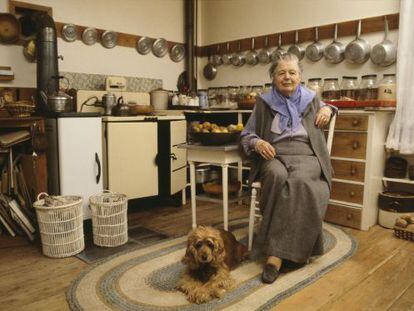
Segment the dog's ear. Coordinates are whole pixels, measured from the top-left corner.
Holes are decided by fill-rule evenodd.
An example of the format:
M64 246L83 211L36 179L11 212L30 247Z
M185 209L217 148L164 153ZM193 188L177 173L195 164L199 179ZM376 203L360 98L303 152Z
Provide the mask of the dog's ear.
M215 262L220 263L222 263L225 259L226 254L225 249L225 247L223 239L219 238L214 238L214 250Z
M197 268L197 264L195 258L195 251L196 251L193 245L194 244L194 240L191 234L190 234L188 238L186 252L184 256L181 261L182 263L186 265L191 269L195 269Z

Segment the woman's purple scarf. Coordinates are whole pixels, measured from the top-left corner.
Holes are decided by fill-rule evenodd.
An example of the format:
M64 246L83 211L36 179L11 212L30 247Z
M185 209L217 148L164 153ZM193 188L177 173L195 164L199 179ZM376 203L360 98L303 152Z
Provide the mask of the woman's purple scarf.
M302 114L308 105L313 99L316 93L314 91L310 90L303 86L299 85L292 96L287 97L278 92L274 86L271 91L261 95L261 97L266 104L274 111L280 114L280 128L283 132L290 125L293 131L298 127L300 123L300 119Z

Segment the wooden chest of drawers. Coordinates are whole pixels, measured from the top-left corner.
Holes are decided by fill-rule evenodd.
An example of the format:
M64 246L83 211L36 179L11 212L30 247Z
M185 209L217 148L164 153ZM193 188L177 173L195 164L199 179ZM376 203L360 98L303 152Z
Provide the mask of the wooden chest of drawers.
M378 212L377 203L378 193L382 191L382 179L386 155L384 145L390 123L393 116L393 112L377 111L340 110L336 123L331 154L331 158L334 174L331 197L325 218L326 221L363 230L367 230L377 223L377 216Z

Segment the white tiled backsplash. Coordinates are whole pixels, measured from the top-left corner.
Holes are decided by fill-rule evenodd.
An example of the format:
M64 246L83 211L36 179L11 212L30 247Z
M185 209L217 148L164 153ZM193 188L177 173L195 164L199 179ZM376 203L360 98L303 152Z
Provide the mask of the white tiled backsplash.
M122 95L125 103L133 103L141 105L150 105L150 97L149 93L145 92L132 92L110 91L115 95L117 99ZM89 98L96 96L101 102L103 94L108 93L108 91L98 90L77 90L77 106L76 110L79 111L81 110L81 105ZM103 112L103 108L99 107L87 106L85 104L82 110L84 112ZM95 99L91 99L87 104L93 104L95 101Z

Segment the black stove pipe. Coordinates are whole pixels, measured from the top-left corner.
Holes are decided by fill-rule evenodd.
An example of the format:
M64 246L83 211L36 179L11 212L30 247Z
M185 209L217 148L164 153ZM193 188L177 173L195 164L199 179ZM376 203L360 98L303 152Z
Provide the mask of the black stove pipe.
M59 88L59 80L52 77L58 77L59 73L58 66L57 43L57 36L54 19L44 12L38 12L33 14L32 18L36 25L37 29L36 43L37 65L37 85L36 98L40 112L47 112L50 110L45 99L39 94L42 90L45 94L49 94L57 92Z
M186 47L186 69L187 79L189 86L189 92L195 92L197 88L196 84L195 73L195 68L194 64L195 60L194 37L194 27L196 19L195 18L195 0L185 0L185 25Z

